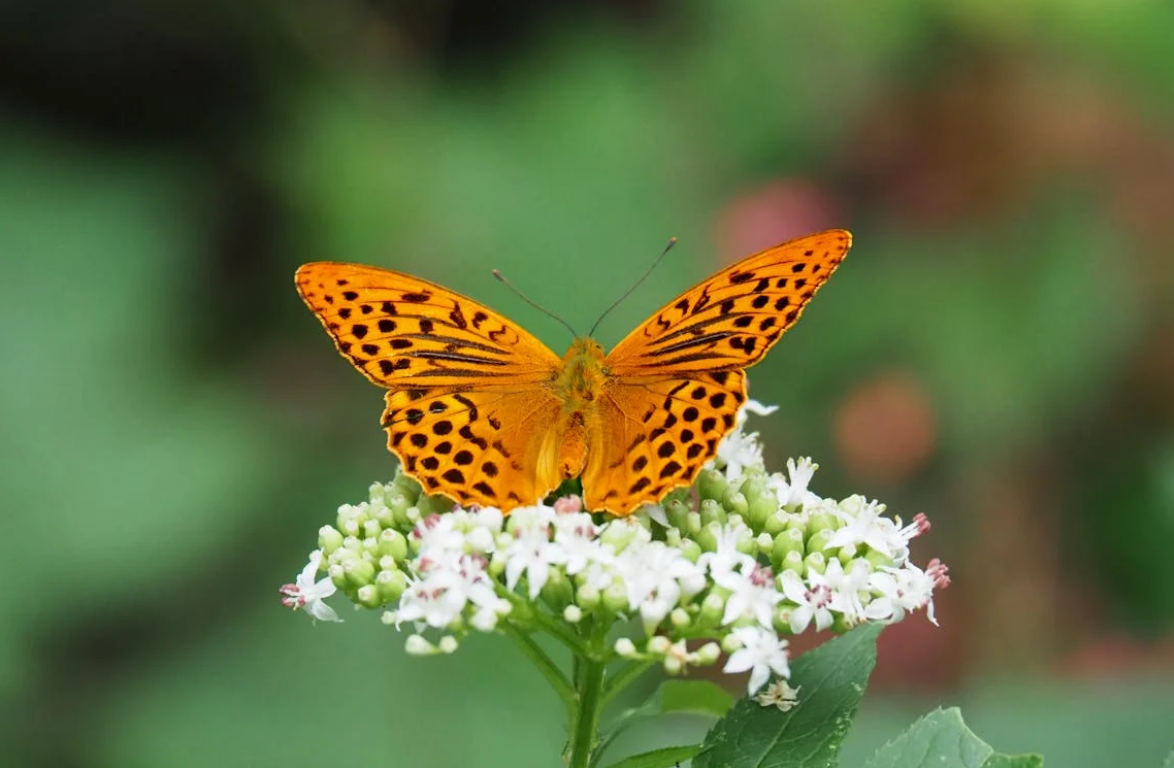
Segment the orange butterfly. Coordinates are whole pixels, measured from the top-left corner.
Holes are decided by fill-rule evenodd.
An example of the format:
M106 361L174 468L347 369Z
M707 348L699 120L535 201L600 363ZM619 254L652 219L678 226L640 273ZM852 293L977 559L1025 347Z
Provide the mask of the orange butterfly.
M567 478L582 477L586 508L623 516L694 480L704 464L714 457L720 440L734 428L736 412L746 399L746 368L757 363L801 314L804 307L842 261L852 243L849 232L832 229L774 246L732 265L674 299L607 353L590 337L576 338L561 359L518 325L467 297L408 274L352 264L320 262L303 265L295 275L301 298L320 319L342 355L374 383L387 389L383 423L389 436L388 447L429 493L443 494L460 502L509 509L538 502Z

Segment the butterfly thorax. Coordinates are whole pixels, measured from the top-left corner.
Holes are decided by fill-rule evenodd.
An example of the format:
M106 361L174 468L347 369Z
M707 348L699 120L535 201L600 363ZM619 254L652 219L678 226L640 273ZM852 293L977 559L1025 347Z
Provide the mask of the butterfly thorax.
M556 394L564 402L564 411L570 413L580 412L590 407L602 389L607 378L607 374L604 364L604 350L598 342L589 337L576 338L562 359L562 364L555 378L554 387Z

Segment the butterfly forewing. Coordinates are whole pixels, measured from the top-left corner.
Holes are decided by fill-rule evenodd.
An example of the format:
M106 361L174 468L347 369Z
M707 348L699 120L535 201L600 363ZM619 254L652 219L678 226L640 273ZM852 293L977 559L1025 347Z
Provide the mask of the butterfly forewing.
M844 230L831 230L783 243L742 260L680 295L621 341L607 356L606 365L615 377L669 375L693 372L742 369L756 364L798 319L808 301L837 268L851 246L851 235Z
M398 272L344 263L320 262L303 265L295 276L301 297L322 322L341 354L374 382L383 386L466 386L474 382L499 385L544 381L561 362L557 356L525 330L479 303L433 283Z

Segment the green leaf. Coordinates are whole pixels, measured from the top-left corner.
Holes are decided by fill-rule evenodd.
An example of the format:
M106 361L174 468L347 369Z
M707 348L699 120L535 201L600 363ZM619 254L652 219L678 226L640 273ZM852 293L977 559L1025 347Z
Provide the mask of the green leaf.
M1163 763L1162 768L1174 768L1174 748Z
M665 680L639 710L643 713L651 714L684 713L711 716L716 718L724 716L734 704L734 697L721 687L713 682L702 680Z
M963 722L960 714L956 707L948 710L937 710L921 718L902 734L879 750L864 768L922 768L985 768L994 750L970 731Z
M810 768L834 765L837 753L861 699L876 659L876 638L883 627L876 625L865 625L829 642L798 659L792 666L791 684L800 688L799 705L784 714L774 707L764 707L752 698L741 699L707 736L703 745L708 749L694 760L694 768L738 768L769 765L773 768Z
M631 756L612 764L607 768L669 768L677 765L682 761L690 759L697 755L702 749L702 745L688 745L662 748Z
M666 680L661 683L648 699L638 707L629 709L620 714L609 728L599 752L603 752L622 733L637 723L662 715L671 714L689 714L717 718L726 714L734 702L733 696L711 681L697 680Z
M984 762L982 768L1042 768L1043 764L1043 757L1035 754L1012 755L994 754Z

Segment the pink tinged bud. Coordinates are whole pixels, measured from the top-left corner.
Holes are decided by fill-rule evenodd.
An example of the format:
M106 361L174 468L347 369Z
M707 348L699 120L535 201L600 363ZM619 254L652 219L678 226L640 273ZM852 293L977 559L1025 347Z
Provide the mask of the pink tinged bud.
M554 502L553 508L556 513L563 514L568 514L581 512L583 508L582 498L569 495L560 498Z

